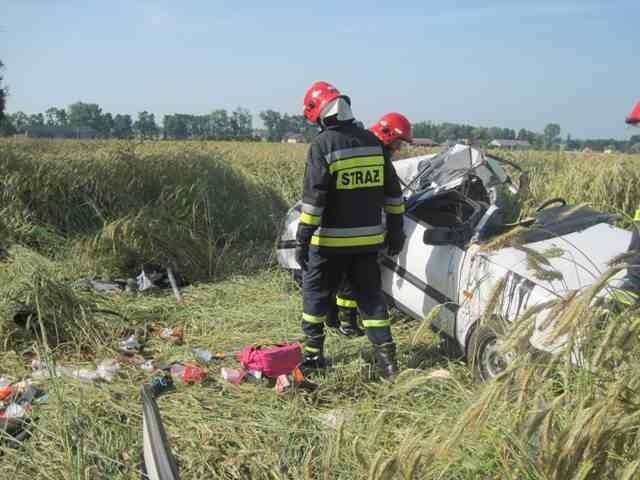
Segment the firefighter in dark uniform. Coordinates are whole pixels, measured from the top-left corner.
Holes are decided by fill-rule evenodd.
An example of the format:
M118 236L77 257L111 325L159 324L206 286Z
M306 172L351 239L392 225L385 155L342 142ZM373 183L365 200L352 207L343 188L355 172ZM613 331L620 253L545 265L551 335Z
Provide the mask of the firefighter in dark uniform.
M636 253L629 261L630 266L627 270L627 274L625 280L625 287L637 295L640 295L640 205L634 214L634 224L632 232L632 238L627 251ZM626 119L626 124L640 126L640 102L637 102L629 115Z
M374 353L377 365L383 375L391 379L397 375L396 349L392 338L387 307L381 287L381 278L377 254L386 245L389 255L396 255L402 248L405 239L402 227L404 204L399 183L388 152L384 150L375 135L357 125L351 111L350 100L328 82L314 82L305 94L303 110L305 116L310 122L318 124L321 131L310 144L304 177L302 211L296 237L296 258L303 271L303 303L302 328L305 334L303 367L322 367L326 365L324 353L324 325L336 291L345 276L352 288L366 334L374 346ZM382 209L387 212L386 229L382 222Z
M402 147L403 142L413 143L412 128L408 119L402 114L395 112L391 112L384 115L375 123L368 128L380 141L391 157ZM335 306L329 315L328 323L337 328L340 333L348 337L360 336L364 334L359 321L357 305L349 282L345 278L336 296Z

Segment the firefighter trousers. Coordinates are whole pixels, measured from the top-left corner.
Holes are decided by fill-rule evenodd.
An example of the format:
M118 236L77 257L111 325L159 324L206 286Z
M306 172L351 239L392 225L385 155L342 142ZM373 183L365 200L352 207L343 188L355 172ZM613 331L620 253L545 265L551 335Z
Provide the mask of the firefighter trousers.
M630 265L627 272L626 281L632 290L636 291L640 291L640 220L636 220L632 228L632 237L628 249L629 252L636 252L636 254L630 259L628 261ZM635 213L637 217L640 213Z
M303 272L303 310L302 329L306 336L305 349L307 353L321 352L324 342L324 324L327 319L327 315L333 307L334 296L345 279L352 288L353 297L357 304L368 339L375 344L387 343L392 341L389 316L386 302L381 287L381 275L376 253L348 254L326 254L319 252L317 248L310 247L307 268Z

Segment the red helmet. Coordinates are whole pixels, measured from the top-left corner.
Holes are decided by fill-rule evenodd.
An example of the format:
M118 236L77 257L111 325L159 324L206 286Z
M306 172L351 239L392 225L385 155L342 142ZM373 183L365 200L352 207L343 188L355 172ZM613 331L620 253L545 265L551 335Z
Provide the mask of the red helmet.
M388 146L395 141L399 139L403 140L409 143L413 141L411 124L405 116L396 112L392 112L384 115L373 125L368 129L380 139L385 146Z
M635 125L640 123L640 101L636 103L636 104L629 115L626 119L626 123Z
M342 95L336 87L329 83L324 81L316 81L310 86L305 94L303 102L303 114L311 123L316 123L322 111L327 104L338 97L345 97L348 101L348 97Z

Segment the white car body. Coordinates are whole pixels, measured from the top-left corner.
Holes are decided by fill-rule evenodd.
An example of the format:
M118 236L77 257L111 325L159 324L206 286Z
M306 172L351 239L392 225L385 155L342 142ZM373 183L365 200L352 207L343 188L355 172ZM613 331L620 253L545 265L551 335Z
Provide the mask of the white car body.
M396 258L380 253L382 287L395 306L415 319L423 319L435 306L442 305L440 313L433 320L433 327L455 340L463 351L468 353L470 334L487 307L498 282L506 282L494 311L511 322L528 308L593 284L612 258L625 251L630 242L631 232L611 225L612 216L579 207L561 206L541 211L539 228L532 230L532 240L524 246L543 255L553 250L554 254L546 268L557 272L556 279L541 279L528 265L527 253L519 248L509 247L486 251L482 249L483 232L487 229L497 208L497 186L504 185L513 193L518 192L498 160L468 146L458 145L441 154L416 157L393 162L404 187L407 210L404 219L404 230L407 239L403 249ZM280 266L293 271L300 269L293 254L300 207L295 205L287 214L277 253ZM458 200L465 209L468 202L481 210L460 219L469 223L459 234L460 241L446 241L448 226L439 226L428 218L452 214L442 211L457 207ZM477 202L456 193L468 173L477 176L489 193L489 203ZM551 339L549 325L541 329L544 312L536 320L538 326L529 340L531 345L540 350L552 353L562 345L563 339ZM623 272L609 280L614 286L622 277ZM435 231L437 241L429 240ZM438 239L437 232L446 237ZM434 177L430 183L423 180Z

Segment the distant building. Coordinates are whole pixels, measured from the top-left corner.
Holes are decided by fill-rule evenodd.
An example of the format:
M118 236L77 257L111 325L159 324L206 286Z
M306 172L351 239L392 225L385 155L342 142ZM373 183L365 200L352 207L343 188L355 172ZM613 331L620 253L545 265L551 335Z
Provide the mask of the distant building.
M35 138L42 138L61 139L65 138L70 139L91 139L100 137L100 133L96 130L90 127L63 127L41 126L27 128L22 135L26 137Z
M412 143L413 145L431 147L439 146L439 143L429 138L414 138Z
M302 134L296 133L286 133L283 139L284 144L285 143L306 143L306 139L305 138Z
M500 139L494 139L488 144L490 147L506 149L513 150L522 150L531 148L531 144L527 141L522 140Z
M266 129L253 129L252 133L253 137L262 141L267 141L267 139L268 133Z

